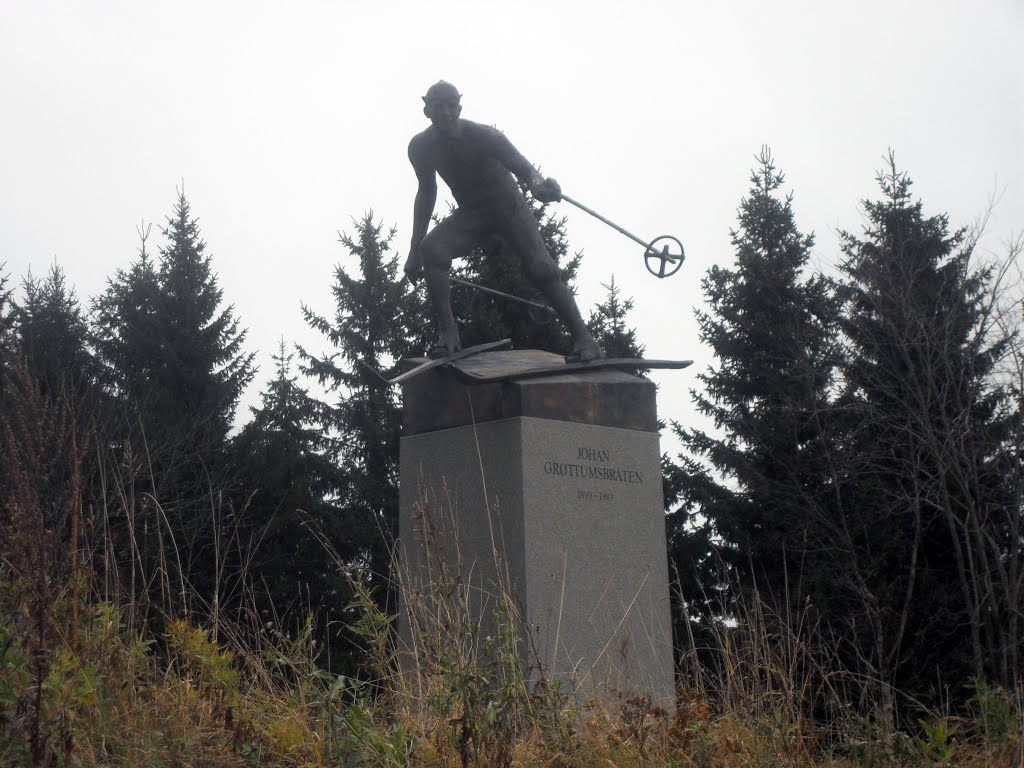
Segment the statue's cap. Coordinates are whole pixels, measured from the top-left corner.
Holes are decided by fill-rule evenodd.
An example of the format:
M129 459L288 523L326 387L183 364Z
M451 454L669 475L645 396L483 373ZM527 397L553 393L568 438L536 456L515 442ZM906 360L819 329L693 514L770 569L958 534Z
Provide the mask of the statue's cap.
M439 80L438 82L430 86L425 94L422 98L425 103L429 103L431 100L443 98L451 98L457 101L461 99L461 95L454 85L444 80Z

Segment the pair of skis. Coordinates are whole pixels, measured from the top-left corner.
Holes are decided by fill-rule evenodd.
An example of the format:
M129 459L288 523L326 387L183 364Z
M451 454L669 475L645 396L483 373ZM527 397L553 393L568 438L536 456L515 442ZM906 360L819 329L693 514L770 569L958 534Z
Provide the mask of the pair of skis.
M519 372L490 375L462 374L475 383L486 383L514 379L533 378L582 370L594 370L607 368L681 369L690 366L693 361L650 360L635 358L602 358L584 362L572 362L534 367ZM392 386L403 383L430 370L485 352L497 350L510 346L511 339L504 339L500 341L473 346L443 357L429 360L392 378L388 378L368 365L363 365L373 376L376 382L383 386Z

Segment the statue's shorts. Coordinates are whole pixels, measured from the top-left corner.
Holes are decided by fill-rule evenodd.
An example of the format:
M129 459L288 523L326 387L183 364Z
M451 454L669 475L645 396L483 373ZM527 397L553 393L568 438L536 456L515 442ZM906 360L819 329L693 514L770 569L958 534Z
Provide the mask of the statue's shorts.
M546 249L537 223L524 196L518 194L508 199L458 207L427 234L419 248L425 264L443 264L450 267L452 259L462 257L494 235L500 236L521 258L525 274L535 283L540 284L559 278L557 265Z

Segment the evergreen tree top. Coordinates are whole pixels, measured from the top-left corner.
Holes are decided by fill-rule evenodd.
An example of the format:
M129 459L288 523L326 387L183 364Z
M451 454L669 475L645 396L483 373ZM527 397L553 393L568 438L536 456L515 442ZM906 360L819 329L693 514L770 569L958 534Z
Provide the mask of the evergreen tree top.
M0 328L2 328L5 319L8 315L11 309L11 298L13 294L13 288L7 288L10 281L10 275L6 271L6 262L0 262Z
M987 296L992 275L991 267L972 267L973 243L966 240L966 229L950 232L947 214L925 215L922 202L911 197L912 181L907 173L899 170L891 152L885 169L876 176L882 192L880 200L862 202L867 219L861 236L841 231L844 262L841 267L847 278L841 289L847 308L843 327L852 349L847 376L847 390L852 402L868 401L897 404L906 400L910 391L916 399L929 390L920 388L918 381L944 382L941 392L931 392L919 415L955 412L973 402L977 428L990 421L1005 393L986 380L1010 343L1010 337L994 325ZM940 377L935 366L942 360Z
M89 387L97 372L94 359L88 348L90 334L86 320L74 289L67 285L65 272L55 263L45 279L34 278L30 270L22 282L23 300L12 302L11 320L16 334L19 351L28 361L30 371L46 394L83 395Z
M645 347L638 342L635 329L628 327L626 317L634 306L634 300L630 298L621 299L621 289L616 283L613 274L609 283L601 285L606 291L606 300L592 309L588 322L588 327L596 340L610 358L643 358Z
M287 352L283 336L279 341L278 352L272 356L275 366L275 373L262 394L260 407L249 407L254 417L246 428L246 432L279 433L299 445L321 448L327 445L322 430L316 425L319 412L317 404L309 395L306 389L298 385L298 377L291 374L294 355Z
M318 358L299 346L302 373L313 376L331 391L343 391L364 385L365 372L359 367L362 362L378 370L385 368L402 357L421 353L430 332L425 313L425 303L407 283L397 280L398 263L391 244L395 234L395 228L385 229L382 223L375 221L372 210L353 222L354 234L339 232L339 241L356 261L357 270L351 274L341 262L336 266L331 290L335 300L333 316L322 314L303 304L302 311L307 323L326 337L335 351Z
M166 239L155 264L146 248L150 229L144 224L139 230L141 244L138 256L127 271L119 270L102 295L93 301L97 348L104 363L108 380L118 397L125 397L132 403L149 402L149 414L172 434L199 422L211 445L224 441L231 426L238 399L254 375L253 354L243 351L246 333L235 316L233 306L221 307L223 296L197 222L181 190L161 232Z
M701 282L710 310L696 312L703 342L712 346L720 367L698 376L708 392L695 398L700 411L713 417L720 428L732 425L742 433L741 425L755 423L754 412L781 398L824 398L831 382L831 370L836 354L834 325L838 307L831 282L820 275L802 278L814 243L813 235L803 235L796 224L791 195L779 195L784 176L777 172L770 150L763 148L751 177L751 186L738 211L739 228L731 232L736 264L731 268L714 265Z
M912 181L907 173L897 169L894 153L890 153L886 169L876 176L882 192L882 199L861 201L867 219L861 237L845 230L840 231L841 245L845 260L840 268L852 279L848 284L847 298L862 297L854 303L856 311L866 313L884 310L885 297L901 302L907 300L929 303L941 308L941 285L963 279L969 269L972 247L965 243L966 229L949 232L948 214L942 213L926 218L921 200L914 200L911 194ZM927 290L911 290L912 285L923 278L931 282ZM903 286L903 291L894 293L893 286Z

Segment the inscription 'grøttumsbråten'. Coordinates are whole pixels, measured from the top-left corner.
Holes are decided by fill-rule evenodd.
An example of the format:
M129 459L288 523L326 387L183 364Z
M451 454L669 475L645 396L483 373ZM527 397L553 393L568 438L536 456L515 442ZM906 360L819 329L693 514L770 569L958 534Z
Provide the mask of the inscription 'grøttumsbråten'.
M543 463L543 470L545 474L561 477L597 480L631 484L642 484L644 480L642 472L624 467L606 466L599 465L611 462L610 452L603 449L580 446L577 451L577 461L600 462L598 465L569 462L548 461Z

